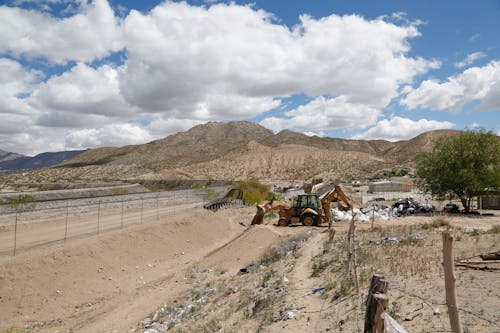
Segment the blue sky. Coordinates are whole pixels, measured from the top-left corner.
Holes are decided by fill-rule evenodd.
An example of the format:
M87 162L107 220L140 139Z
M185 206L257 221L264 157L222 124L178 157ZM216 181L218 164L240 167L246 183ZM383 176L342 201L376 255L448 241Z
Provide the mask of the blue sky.
M404 140L433 129L458 129L482 127L500 134L500 23L500 1L278 1L226 2L193 0L187 2L96 0L11 0L0 3L0 149L28 154L50 151L145 143L208 121L252 120L276 132L287 129L313 135L360 139Z

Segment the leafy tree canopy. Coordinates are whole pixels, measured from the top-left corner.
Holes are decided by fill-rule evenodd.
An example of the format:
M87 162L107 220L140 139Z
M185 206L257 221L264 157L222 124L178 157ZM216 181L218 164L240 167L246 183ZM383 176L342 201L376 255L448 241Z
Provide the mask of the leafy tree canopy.
M436 142L431 153L424 153L417 156L417 174L420 178L422 188L427 191L439 196L450 194L457 196L461 201L466 212L469 212L472 198L489 188L500 189L500 140L493 132L482 130L477 131L468 130L458 135L440 139Z

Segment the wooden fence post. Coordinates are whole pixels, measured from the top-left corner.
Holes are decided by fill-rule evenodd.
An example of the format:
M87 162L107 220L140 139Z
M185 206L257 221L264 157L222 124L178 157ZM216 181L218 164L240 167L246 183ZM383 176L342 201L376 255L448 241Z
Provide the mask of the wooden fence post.
M442 231L443 247L443 262L445 282L446 300L450 322L451 328L453 333L461 333L463 332L459 316L458 308L457 304L455 284L456 279L454 271L453 250L453 238L448 231Z
M386 294L389 283L384 276L375 274L372 277L366 303L366 309L365 320L364 333L384 333L384 322L381 316L383 312L387 309L388 303L388 298Z

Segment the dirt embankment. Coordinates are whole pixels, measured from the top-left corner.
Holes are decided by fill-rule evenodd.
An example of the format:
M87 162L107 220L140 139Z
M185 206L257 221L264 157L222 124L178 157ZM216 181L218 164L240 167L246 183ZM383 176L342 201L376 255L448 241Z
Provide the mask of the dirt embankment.
M188 212L157 223L133 227L123 230L59 245L31 250L14 257L0 258L0 327L27 327L39 332L70 329L81 332L125 331L136 323L142 315L189 286L184 278L186 269L200 260L208 253L221 247L242 233L246 228L238 223L250 221L253 209L233 210L215 213L199 210ZM246 260L240 259L243 266Z

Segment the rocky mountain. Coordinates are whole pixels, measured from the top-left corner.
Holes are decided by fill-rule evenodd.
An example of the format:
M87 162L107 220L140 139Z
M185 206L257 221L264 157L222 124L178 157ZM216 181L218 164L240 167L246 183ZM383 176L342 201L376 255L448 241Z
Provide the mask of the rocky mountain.
M24 156L22 155L5 151L1 150L0 151L0 163L6 161L8 161L13 160L19 158Z
M183 180L212 179L231 180L247 178L305 180L314 177L322 177L328 179L351 178L364 178L389 168L411 165L411 161L418 152L430 150L434 141L441 137L452 135L458 131L434 131L422 134L410 140L395 142L380 140L353 140L310 136L286 130L276 134L255 123L243 121L227 123L210 122L147 144L126 146L117 148L111 147L89 149L54 167L23 174L19 179L28 180L35 182L65 181L128 180L132 181L149 180Z
M40 168L49 167L60 163L64 161L72 158L83 152L82 150L78 151L73 151L51 152L42 153L37 155L33 157L18 155L19 157L14 158L9 160L2 160L0 163L0 172L5 171L31 170Z

